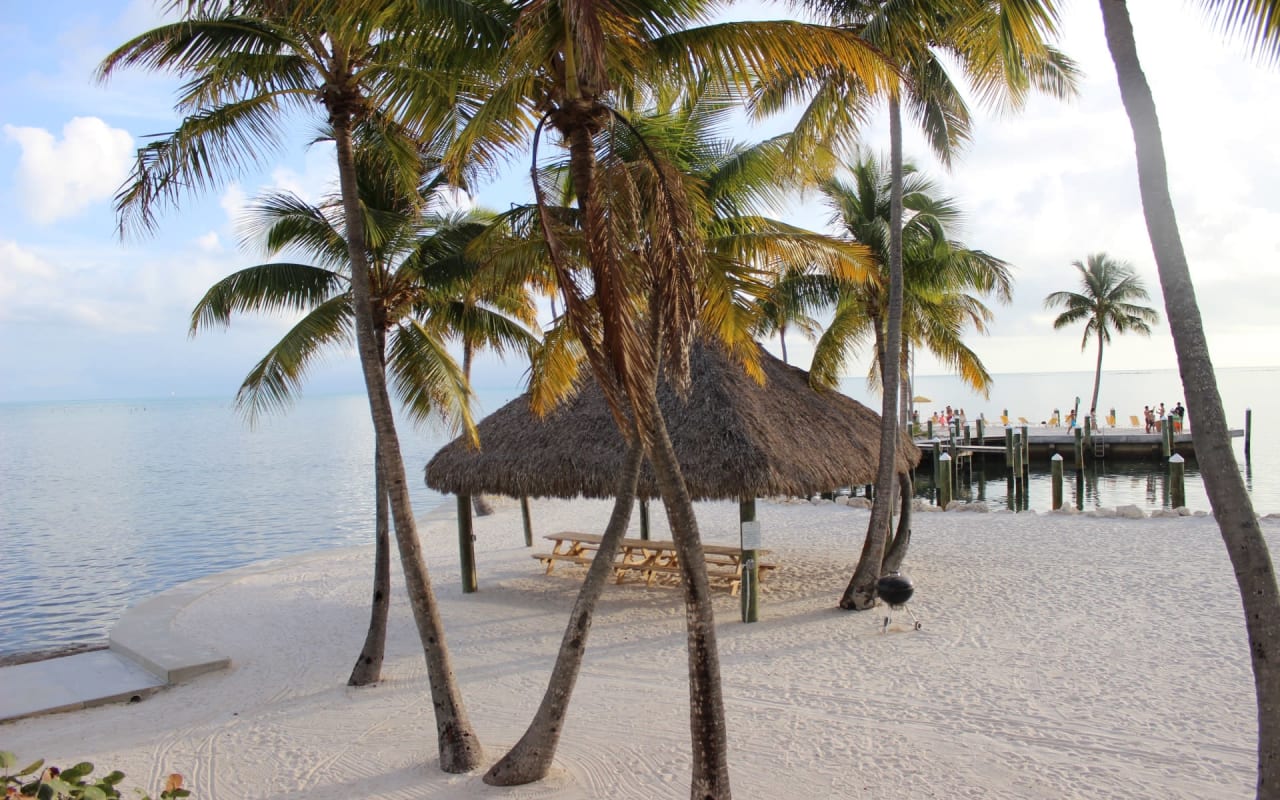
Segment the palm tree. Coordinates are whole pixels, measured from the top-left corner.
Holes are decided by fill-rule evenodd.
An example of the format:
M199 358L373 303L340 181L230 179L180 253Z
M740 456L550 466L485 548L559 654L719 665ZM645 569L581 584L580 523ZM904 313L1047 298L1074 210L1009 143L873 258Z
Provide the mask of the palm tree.
M1089 406L1091 416L1096 416L1104 345L1110 342L1112 332L1123 334L1132 331L1149 337L1152 325L1159 323L1159 315L1154 309L1132 302L1150 299L1147 290L1131 265L1111 258L1100 251L1087 257L1087 265L1078 260L1071 263L1079 272L1081 292L1060 291L1049 294L1044 301L1045 309L1060 308L1066 309L1054 319L1053 326L1056 331L1081 322L1085 323L1082 351L1087 348L1091 338L1097 338L1098 351L1092 400Z
M389 0L299 0L170 0L167 7L181 18L137 36L108 55L98 69L101 80L126 67L172 72L185 80L176 107L183 119L176 130L139 149L133 172L116 198L121 231L154 229L157 211L187 193L207 190L279 151L294 113L320 113L331 129L335 146L349 261L352 323L369 399L380 471L386 482L408 593L426 658L436 718L441 769L464 773L480 764L481 750L454 679L442 625L419 542L373 315L371 276L363 243L367 241L353 148L353 131L359 126L393 118L433 142L456 124L458 60L479 64L498 42L486 35L504 22L476 4L450 7L450 19L428 17L430 6ZM473 16L462 25L449 24L468 12Z
M902 230L904 288L903 343L895 354L901 370L909 360L911 347L924 347L959 374L975 391L986 392L991 380L979 356L963 343L963 331L970 326L982 333L993 315L975 294L995 296L1002 303L1011 299L1012 281L1009 264L996 257L949 238L962 221L955 199L938 195L938 186L909 162L904 165L904 206L907 218ZM889 164L868 156L851 165L851 182L831 178L820 187L832 212L830 224L868 247L874 268L866 281L842 283L834 286L835 316L820 338L810 370L811 379L817 386L835 387L858 346L869 343L874 345L869 381L883 386L881 377L889 352L883 341L887 325L888 263L891 182Z
M803 4L825 16L833 24L852 28L896 63L906 80L876 87L862 86L856 77L831 71L819 85L791 80L761 81L756 106L763 113L790 104L800 89L813 89L813 99L803 115L795 142L802 148L817 142L842 143L849 132L847 121L864 118L869 102L885 96L888 105L892 186L888 238L888 285L884 339L889 352L898 352L902 338L903 288L902 279L902 106L904 102L945 164L969 135L969 111L941 56L958 65L983 101L1016 108L1033 88L1062 97L1074 91L1074 66L1044 40L1054 33L1056 19L1036 4L971 0L804 0ZM894 483L894 444L897 434L900 369L896 359L889 359L882 368L882 426L876 492L877 502L873 507L862 555L839 604L844 609L872 608L889 526Z
M813 269L848 278L863 276L865 248L793 227L758 214L759 207L776 206L795 176L785 167L783 140L775 139L748 146L724 142L715 137L735 107L729 100L703 84L676 96L632 119L628 129L618 132L597 169L601 182L624 181L623 174L646 168L649 150L657 151L679 169L693 187L694 204L709 211L700 231L710 267L704 272L698 316L704 328L732 352L757 352L751 335L758 307L747 301L761 290L756 276L780 269L796 276ZM609 572L614 553L630 519L642 449L633 443L618 479L613 512L573 608L546 692L534 718L516 746L493 766L484 780L504 786L544 778L552 764L588 638L594 607ZM582 258L581 215L567 205L573 194L572 184L563 186L566 204L550 210L556 218L572 221L572 229L562 234L563 251ZM548 256L546 249L509 246L507 254L525 259L523 266L507 263L503 267L516 275L537 273ZM535 365L535 377L556 373L561 385L568 382L566 369L548 369L541 357ZM568 173L562 162L546 169L547 180ZM546 337L549 342L562 342L568 333L562 327ZM527 209L514 209L511 214L527 218ZM546 388L535 384L535 396Z
M676 3L654 0L626 6L547 0L523 5L506 46L498 84L482 93L486 99L453 148L459 164L470 162L483 169L496 158L526 145L517 132L532 130L534 159L538 159L543 131L553 132L568 150L570 177L580 213L585 269L566 257L563 246L564 228L547 204L536 168L531 170L543 231L568 323L585 349L589 365L628 441L642 441L655 473L679 553L687 617L693 758L692 796L703 798L729 798L727 750L712 610L696 520L657 402L655 352L661 353L663 374L678 388L688 383L688 354L697 306L696 279L706 259L686 187L670 164L648 149L644 169L611 173L618 179L602 183L599 167L609 159L608 142L630 126L620 111L629 99L654 95L661 84L690 86L707 75L737 86L784 69L814 76L837 65L877 85L890 77L877 53L848 32L790 22L752 22L693 27L712 7L710 2ZM652 199L642 214L640 198Z
M385 179L395 167L368 146L356 149L362 204L368 218L366 248L373 273L374 312L384 371L390 367L401 399L414 422L436 416L475 433L471 419L469 378L448 353L447 340L456 336L501 351L532 346L533 336L522 326L534 323L532 301L521 293L487 291L462 256L467 244L488 227L481 214L443 216L432 210L439 200L440 180L426 181L418 193L405 196L398 181ZM329 348L350 346L352 317L348 254L337 197L315 207L286 192L260 198L248 212L248 236L269 252L287 251L305 253L313 264L272 262L240 270L212 286L192 311L191 334L211 325L228 326L234 312L308 311L247 375L237 395L237 405L253 420L262 412L284 408L299 390L311 364ZM375 576L369 632L348 682L355 687L379 681L384 651L390 588L387 491L375 459Z
M1162 138L1152 94L1138 59L1131 21L1125 0L1100 0L1106 38L1116 69L1121 96L1132 127L1137 158L1140 195L1158 271L1189 412L1197 419L1192 438L1209 498L1235 573L1243 606L1256 690L1258 735L1257 798L1280 798L1280 677L1280 591L1271 557L1237 466L1168 185ZM1272 63L1280 58L1280 0L1252 0L1248 2L1200 0L1224 30L1249 35L1251 49Z

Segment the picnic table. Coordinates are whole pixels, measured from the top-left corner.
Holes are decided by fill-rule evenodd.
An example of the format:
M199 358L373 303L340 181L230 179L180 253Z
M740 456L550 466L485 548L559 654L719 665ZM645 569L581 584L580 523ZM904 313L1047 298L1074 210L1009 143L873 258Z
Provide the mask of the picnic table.
M661 577L674 577L679 581L680 567L674 541L623 538L621 541L612 566L617 584L629 579L642 580L648 587ZM536 553L531 555L545 565L547 574L551 574L557 562L590 565L602 539L601 535L567 531L547 534L543 538L554 543L550 553ZM743 564L741 548L731 546L704 544L703 548L709 578L721 582L727 582L731 595L737 595L741 585ZM761 580L769 572L777 568L777 562L758 560L757 566ZM768 554L769 550L757 550L760 556Z

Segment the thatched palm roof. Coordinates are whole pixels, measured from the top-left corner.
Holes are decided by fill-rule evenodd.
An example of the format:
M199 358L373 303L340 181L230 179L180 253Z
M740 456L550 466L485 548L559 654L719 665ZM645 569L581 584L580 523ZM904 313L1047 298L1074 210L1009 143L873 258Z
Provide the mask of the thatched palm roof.
M877 467L880 417L869 408L835 391L817 392L809 386L807 373L760 351L767 384L760 386L716 345L699 345L691 352L692 387L683 401L666 385L660 391L660 403L691 495L697 500L800 494L874 482ZM480 451L460 437L441 449L426 467L426 485L441 492L463 495L482 493L537 497L612 497L625 446L598 386L592 381L572 400L541 420L529 410L529 395L520 396L479 422ZM904 434L898 449L898 470L906 471L919 460L919 451ZM658 497L657 486L646 464L638 491L640 497Z

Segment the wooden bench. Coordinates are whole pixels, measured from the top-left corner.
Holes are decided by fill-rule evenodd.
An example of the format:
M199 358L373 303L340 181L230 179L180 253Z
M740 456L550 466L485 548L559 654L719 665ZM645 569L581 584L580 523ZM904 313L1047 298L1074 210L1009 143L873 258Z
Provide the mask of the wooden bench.
M648 540L624 538L620 542L612 567L616 583L622 583L634 574L650 587L658 576L671 575L680 576L680 570L675 542L666 540ZM543 538L555 543L551 552L531 555L546 567L546 575L552 572L558 560L587 566L591 563L603 537L599 535L574 532L546 534ZM727 581L731 594L736 595L740 590L743 566L741 549L729 545L703 545L708 578ZM761 578L779 566L775 563L758 560L757 567ZM768 554L767 550L759 550L758 555Z

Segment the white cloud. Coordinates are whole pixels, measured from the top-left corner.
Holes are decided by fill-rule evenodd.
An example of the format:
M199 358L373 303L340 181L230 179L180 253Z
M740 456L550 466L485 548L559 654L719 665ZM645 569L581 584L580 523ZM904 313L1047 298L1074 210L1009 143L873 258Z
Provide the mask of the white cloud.
M195 243L200 250L207 253L216 253L221 252L223 248L219 235L216 231L210 231L196 238Z
M247 198L239 183L233 182L227 186L219 200L219 204L226 214L228 219L233 225L237 223L247 204Z
M127 176L134 148L132 138L127 131L110 127L97 117L76 117L64 125L61 140L42 128L5 125L4 130L8 138L18 143L23 151L17 167L18 190L24 198L23 206L31 219L44 225L73 216L94 203L112 197Z

